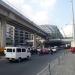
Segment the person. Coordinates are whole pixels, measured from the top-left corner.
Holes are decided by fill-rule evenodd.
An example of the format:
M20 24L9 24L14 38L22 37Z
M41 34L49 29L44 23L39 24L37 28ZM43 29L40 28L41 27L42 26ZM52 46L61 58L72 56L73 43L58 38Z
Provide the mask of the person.
M37 48L37 54L40 55L40 53L41 49L39 48Z

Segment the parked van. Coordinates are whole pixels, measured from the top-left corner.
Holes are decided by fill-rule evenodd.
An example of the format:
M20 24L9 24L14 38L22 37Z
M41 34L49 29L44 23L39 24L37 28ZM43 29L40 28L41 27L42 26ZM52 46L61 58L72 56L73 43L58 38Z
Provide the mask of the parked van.
M21 59L27 58L28 60L31 56L31 54L29 50L30 49L28 49L24 47L5 47L4 54L5 52L5 58L9 60L9 61L13 60L17 60L21 61Z

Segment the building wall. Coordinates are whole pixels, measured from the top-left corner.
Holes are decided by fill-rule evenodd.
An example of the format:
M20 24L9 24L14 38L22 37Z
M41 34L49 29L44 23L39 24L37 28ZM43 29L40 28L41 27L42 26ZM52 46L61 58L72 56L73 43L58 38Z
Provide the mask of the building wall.
M21 46L32 47L37 48L38 47L42 47L41 43L42 45L42 42L41 39L42 41L41 37L35 34L33 34L24 30L23 30L19 28L17 28L9 24L7 24L6 27L6 46Z
M26 43L25 38L25 31L17 28L15 28L15 39L14 37L15 41L15 46L25 46Z
M15 27L8 24L6 26L6 45L9 46L13 46L14 44L14 31Z

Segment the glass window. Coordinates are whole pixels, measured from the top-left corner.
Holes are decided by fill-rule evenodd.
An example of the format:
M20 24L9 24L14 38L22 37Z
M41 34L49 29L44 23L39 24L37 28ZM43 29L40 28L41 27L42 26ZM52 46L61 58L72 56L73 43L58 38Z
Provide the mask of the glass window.
M23 43L24 41L25 40L20 40L20 43Z
M7 52L12 52L12 49L7 49Z
M25 39L28 39L28 34L26 34L25 37Z
M22 49L22 52L26 52L26 49Z
M31 40L33 40L33 35L31 35Z
M23 33L22 29L20 32L21 33Z
M13 52L15 52L15 49L13 49Z
M21 49L19 48L17 48L17 52L21 52Z
M25 38L21 37L20 36L20 40L23 40Z
M20 33L20 36L23 36L23 33Z

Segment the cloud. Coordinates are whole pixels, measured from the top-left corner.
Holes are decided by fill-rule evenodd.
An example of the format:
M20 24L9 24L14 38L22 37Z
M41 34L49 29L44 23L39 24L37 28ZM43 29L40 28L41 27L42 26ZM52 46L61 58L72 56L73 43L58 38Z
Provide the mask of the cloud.
M48 8L53 8L55 5L57 0L31 0L31 3L34 4L41 6L39 7Z
M8 4L14 8L18 11L25 16L29 18L30 17L31 17L33 13L31 12L33 11L31 6L28 4L24 2L27 0L2 0L4 1Z
M61 30L64 32L62 32L65 37L72 37L73 32L72 34L73 29L72 25L68 25L66 26Z
M34 22L39 25L40 24L48 24L50 19L49 16L50 7L52 9L53 9L55 5L56 1L57 0L29 0L31 1L27 0L2 0L4 1L10 5L14 8L25 16L32 20ZM36 7L36 8L35 9L35 7Z
M51 8L55 5L56 1L57 0L40 0L40 4L41 6L46 8L51 7Z
M10 5L14 8L20 9L23 4L24 4L24 0L19 0L21 1L17 0L2 0L5 2Z
M49 19L48 16L48 12L46 11L41 11L37 12L34 16L36 16L32 18L36 21L33 21L39 25L44 24L48 24Z

